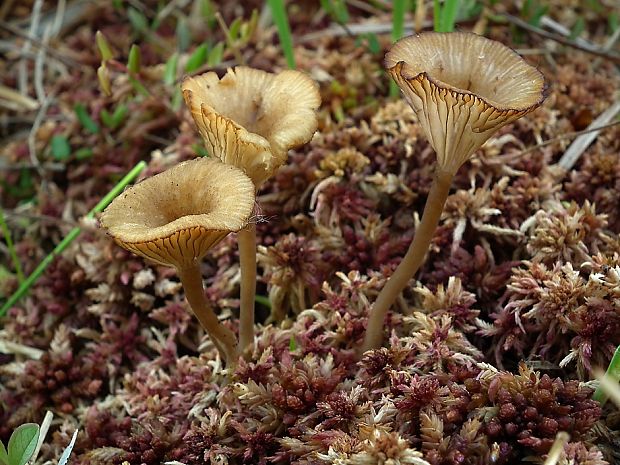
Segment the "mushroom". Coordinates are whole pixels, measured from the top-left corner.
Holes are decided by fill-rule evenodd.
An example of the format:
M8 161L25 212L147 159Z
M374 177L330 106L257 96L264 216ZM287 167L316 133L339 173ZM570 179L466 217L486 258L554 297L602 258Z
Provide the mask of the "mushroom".
M430 32L404 38L395 43L385 57L385 66L400 88L405 98L415 112L422 127L437 156L434 178L420 224L405 256L380 293L372 308L362 349L367 350L378 347L382 342L384 317L390 307L421 265L439 221L454 175L462 164L487 140L499 129L537 108L546 98L546 86L544 76L535 68L527 64L517 53L500 43L475 34L462 32L444 33Z
M233 332L221 324L205 297L200 268L200 261L209 250L227 235L246 226L254 207L255 193L252 181L239 169L211 158L199 158L181 163L128 189L118 197L106 208L101 217L101 224L120 246L136 254L162 265L175 267L178 273L190 306L202 326L209 334L224 360L233 364L236 356L236 338Z
M221 80L214 71L195 77L189 77L184 80L182 86L183 95L209 153L224 162L240 168L253 180L256 190L286 161L288 150L303 145L311 139L318 126L316 111L321 103L317 85L311 78L298 71L288 70L276 74L241 66L234 69L229 69ZM254 306L256 283L256 226L252 224L238 232L241 274L240 317L240 352L252 345L254 337Z

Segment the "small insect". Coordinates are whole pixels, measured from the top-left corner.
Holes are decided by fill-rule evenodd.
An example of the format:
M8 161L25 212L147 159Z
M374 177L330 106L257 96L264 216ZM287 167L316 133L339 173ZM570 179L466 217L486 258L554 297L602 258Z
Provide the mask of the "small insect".
M264 223L268 223L272 220L276 218L276 216L274 215L270 216L258 214L253 216L249 218L249 223L259 224Z

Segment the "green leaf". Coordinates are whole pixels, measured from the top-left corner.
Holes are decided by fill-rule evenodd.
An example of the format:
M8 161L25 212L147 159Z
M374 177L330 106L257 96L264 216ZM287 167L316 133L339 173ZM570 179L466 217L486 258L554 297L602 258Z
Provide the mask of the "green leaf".
M176 52L170 56L165 65L164 76L164 83L167 85L173 85L176 81L176 76L179 56Z
M134 30L140 33L145 32L148 28L148 21L144 14L132 7L127 10L129 20L131 23Z
M289 350L290 352L294 352L295 351L297 347L297 343L295 337L293 336L291 336L289 342Z
M533 0L525 0L522 5L521 8L520 15L523 17L528 17L530 14L531 9L532 11L533 5L532 7Z
M32 178L31 170L27 168L24 168L19 171L19 178L17 183L8 183L2 178L0 178L0 184L11 196L25 200L32 200L34 193L34 182Z
M34 423L27 423L16 428L9 439L8 448L9 465L24 465L32 456L36 447L39 435L39 426Z
M229 36L231 41L236 41L239 37L239 32L241 27L242 19L243 18L237 18L230 24L229 29Z
M113 130L120 126L129 112L127 105L120 103L111 115L105 108L99 114L99 116L104 125L109 128Z
M92 157L93 153L93 149L86 147L82 147L75 152L75 156L76 160L84 160Z
M110 79L110 75L105 62L98 67L97 74L100 86L102 90L107 97L112 95Z
M201 16L200 20L203 20L208 29L213 29L217 27L217 20L215 14L217 7L213 5L210 0L194 0L195 2L193 7L192 12Z
M544 6L536 5L535 8L528 21L528 23L534 26L538 27L542 18L546 13L548 11L548 7Z
M176 112L177 111L181 108L183 101L183 97L182 95L180 86L175 86L174 89L171 102L172 109Z
M218 42L211 50L209 53L207 62L209 66L215 66L221 63L222 61L224 49L224 42Z
M336 17L339 22L343 24L347 23L349 20L349 15L346 4L345 0L333 0L334 5L334 9L336 13Z
M99 116L101 120L106 127L111 128L113 124L112 121L112 116L106 109L102 109Z
M190 46L192 41L191 32L184 17L179 17L176 28L177 46L178 50L182 52L186 51Z
M94 134L99 133L99 127L95 121L91 118L84 104L80 103L75 103L74 110L79 121L85 129Z
M53 158L59 161L66 160L70 156L71 152L71 148L67 137L62 135L57 134L52 136L51 143L51 151Z
M128 113L128 107L124 104L118 104L111 118L111 122L112 124L111 129L117 128L125 119Z
M139 80L135 78L130 76L129 81L133 88L140 94L145 96L149 96L151 94L150 93L146 88Z
M461 10L464 19L469 19L478 18L482 11L484 4L476 0L461 0Z
M128 59L128 68L131 73L137 74L140 72L141 64L141 55L140 48L136 44L132 44L129 54Z
M569 39L573 40L580 36L581 34L585 29L585 21L583 17L578 17L577 20L573 26L570 33Z
M374 33L367 33L363 36L366 38L368 46L369 51L373 54L379 54L381 51L381 46L378 38L376 34Z
M240 38L243 43L247 43L256 30L258 23L259 17L257 9L253 9L250 20L242 25L241 34Z
M194 143L193 148L197 156L202 157L209 157L209 153L205 147L201 145L197 144L195 144Z
M331 4L329 0L320 0L321 8L326 11L329 15L332 15L332 8Z
M606 9L606 7L601 4L602 3L597 0L585 0L585 7L586 7L585 11L591 11L595 13L600 14L605 13Z
M333 114L335 118L338 123L343 123L345 119L345 116L344 111L342 105L336 105L334 109L333 110Z
M96 43L98 47L99 51L101 55L102 61L106 61L112 58L112 53L108 42L102 32L98 30L96 33Z
M210 20L214 19L213 16L214 18L215 9L209 0L198 0L200 1L199 5L200 13L203 17L206 20Z
M2 441L0 441L0 463L3 465L9 465L9 460L7 452L5 447Z
M186 73L190 73L198 69L202 66L207 62L208 54L208 48L206 43L203 43L194 50L187 62L185 69Z

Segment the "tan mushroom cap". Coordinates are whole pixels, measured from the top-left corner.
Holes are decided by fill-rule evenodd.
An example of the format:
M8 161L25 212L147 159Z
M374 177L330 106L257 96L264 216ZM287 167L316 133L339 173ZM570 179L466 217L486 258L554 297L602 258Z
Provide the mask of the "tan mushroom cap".
M317 83L300 71L289 70L276 74L241 66L227 71L226 75L220 80L215 72L209 72L199 76L186 78L182 85L183 95L195 121L209 153L227 163L243 169L258 186L275 172L286 160L288 150L302 145L310 140L317 128L317 110L320 104L320 96Z
M515 52L499 42L471 33L458 32L448 33L429 32L404 38L395 43L385 57L385 66L399 86L408 102L414 110L429 140L437 154L439 167L454 172L498 129L532 111L542 103L546 96L546 86L544 76L535 68L528 64Z
M205 255L209 249L231 232L237 231L245 227L253 210L255 199L255 189L253 183L241 170L212 158L199 158L181 163L126 190L107 207L101 217L101 224L121 247L160 264L182 269L193 264Z

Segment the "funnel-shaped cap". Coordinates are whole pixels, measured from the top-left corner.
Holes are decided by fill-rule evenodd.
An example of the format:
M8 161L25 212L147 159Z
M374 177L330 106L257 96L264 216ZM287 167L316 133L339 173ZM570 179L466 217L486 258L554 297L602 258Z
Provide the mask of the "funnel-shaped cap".
M301 72L290 70L275 74L245 67L229 69L221 81L215 72L210 72L197 77L186 78L182 85L183 94L209 153L227 163L243 169L258 186L275 172L286 160L288 150L302 145L310 140L317 128L317 110L320 104L318 85L310 78Z
M101 224L119 245L132 252L161 264L182 269L193 264L205 255L207 251L228 234L241 229L246 225L254 207L255 189L251 180L239 169L210 158L198 158L180 164L131 187L118 197L106 208L101 217Z
M385 66L399 86L408 102L417 114L420 123L437 154L439 167L453 173L498 129L537 108L544 100L546 87L544 77L537 69L527 64L517 53L500 43L472 33L434 33L430 32L404 38L395 43L385 57Z

